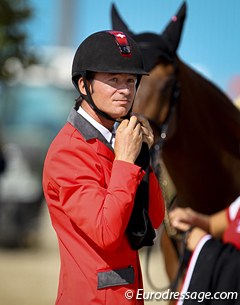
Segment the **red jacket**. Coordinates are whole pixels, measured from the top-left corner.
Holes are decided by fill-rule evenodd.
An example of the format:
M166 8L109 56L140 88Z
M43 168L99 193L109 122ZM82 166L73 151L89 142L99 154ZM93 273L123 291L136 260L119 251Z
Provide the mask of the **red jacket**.
M114 153L105 139L93 126L74 110L71 111L69 120L53 141L46 156L43 174L43 187L53 226L58 238L60 253L61 265L58 294L56 305L88 305L92 304L119 305L143 304L142 300L135 301L135 297L130 301L125 298L125 292L130 289L134 294L142 285L141 271L139 261L138 252L131 249L125 232L131 213L137 188L144 174L138 166L122 161L114 160ZM164 218L164 204L161 191L155 175L150 173L150 193L149 214L154 227L158 228Z

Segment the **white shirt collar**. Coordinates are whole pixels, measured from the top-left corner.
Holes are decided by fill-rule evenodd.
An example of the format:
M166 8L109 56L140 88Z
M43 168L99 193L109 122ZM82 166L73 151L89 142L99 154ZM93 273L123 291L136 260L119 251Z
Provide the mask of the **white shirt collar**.
M84 109L80 106L77 112L81 115L95 127L106 139L110 144L110 142L112 137L112 133L105 127L92 118Z

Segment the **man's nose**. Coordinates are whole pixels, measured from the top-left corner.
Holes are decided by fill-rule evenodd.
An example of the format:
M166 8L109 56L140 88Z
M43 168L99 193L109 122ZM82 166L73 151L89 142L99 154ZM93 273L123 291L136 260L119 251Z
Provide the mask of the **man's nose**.
M131 89L131 86L127 83L121 83L123 84L119 84L118 90L124 92L129 93Z

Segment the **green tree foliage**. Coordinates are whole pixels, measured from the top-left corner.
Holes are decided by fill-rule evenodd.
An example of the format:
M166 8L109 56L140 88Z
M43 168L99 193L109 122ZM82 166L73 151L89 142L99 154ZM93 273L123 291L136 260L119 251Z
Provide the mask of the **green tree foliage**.
M25 67L36 61L35 57L29 50L27 46L27 38L26 28L24 31L24 23L32 17L33 13L32 9L30 8L27 0L0 0L0 84L2 84L14 77L16 70L9 64L15 62L21 63Z

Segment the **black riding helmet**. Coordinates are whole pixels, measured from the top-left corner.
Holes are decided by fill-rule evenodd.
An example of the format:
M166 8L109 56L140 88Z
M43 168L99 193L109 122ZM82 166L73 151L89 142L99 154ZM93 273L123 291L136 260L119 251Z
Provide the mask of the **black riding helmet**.
M137 80L136 89L140 82L142 75L146 75L148 74L144 69L142 55L135 41L131 38L122 32L116 31L101 31L91 35L82 42L78 48L73 59L72 72L72 80L75 87L79 92L78 83L79 77L83 77L84 83L86 89L87 95L84 95L80 92L81 97L85 99L94 110L101 115L110 120L116 121L108 115L97 108L92 98L87 85L87 76L89 72L124 73L137 75Z

